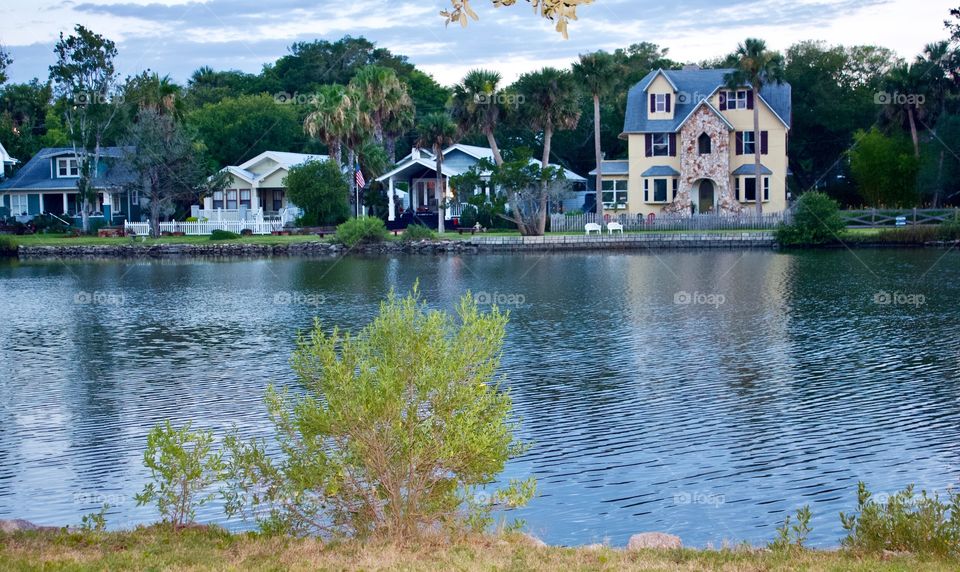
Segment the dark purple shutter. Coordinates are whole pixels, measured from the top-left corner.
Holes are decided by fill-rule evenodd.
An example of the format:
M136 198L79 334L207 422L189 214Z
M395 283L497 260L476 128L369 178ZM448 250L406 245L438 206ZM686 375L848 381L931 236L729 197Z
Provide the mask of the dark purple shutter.
M653 113L656 112L656 95L651 93L649 96L649 113Z
M768 154L768 131L761 131L761 154L764 155Z
M652 134L647 133L645 137L645 155L650 158L653 154L653 147Z
M751 110L754 109L754 95L752 90L748 90L747 93L747 109Z
M668 113L672 112L671 111L671 94L666 94L665 99L665 111Z
M724 112L727 108L727 93L729 92L724 91L720 91L719 96L719 110Z
M743 132L736 132L736 155L743 155Z
M676 133L669 133L669 156L676 156Z

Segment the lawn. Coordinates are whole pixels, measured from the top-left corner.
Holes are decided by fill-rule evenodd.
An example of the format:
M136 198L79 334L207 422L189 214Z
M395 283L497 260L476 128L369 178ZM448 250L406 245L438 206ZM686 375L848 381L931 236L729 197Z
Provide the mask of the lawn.
M397 570L413 571L468 570L723 570L738 571L771 570L824 570L867 571L922 570L938 571L957 570L956 561L923 560L907 555L859 557L844 551L801 551L779 553L742 547L722 550L695 550L629 551L607 547L589 548L537 547L521 535L465 537L453 542L440 541L411 543L401 546L391 544L350 542L325 545L318 540L248 534L231 534L217 528L194 528L175 533L164 527L155 526L134 531L104 533L55 531L0 534L0 568L7 570Z

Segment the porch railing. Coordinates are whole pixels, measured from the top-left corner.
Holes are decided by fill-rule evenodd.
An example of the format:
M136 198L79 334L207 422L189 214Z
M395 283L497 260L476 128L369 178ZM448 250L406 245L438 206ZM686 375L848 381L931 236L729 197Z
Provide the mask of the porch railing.
M872 228L921 225L935 225L954 220L960 221L960 209L945 208L941 209L880 209L850 210L842 211L841 215L846 219L848 228Z
M196 222L160 222L160 232L182 232L187 235L209 235L215 230L224 230L237 233L248 230L257 235L263 235L282 230L284 225L278 221L218 221ZM124 229L129 232L131 231L138 235L147 235L151 232L149 223L143 222L124 222Z

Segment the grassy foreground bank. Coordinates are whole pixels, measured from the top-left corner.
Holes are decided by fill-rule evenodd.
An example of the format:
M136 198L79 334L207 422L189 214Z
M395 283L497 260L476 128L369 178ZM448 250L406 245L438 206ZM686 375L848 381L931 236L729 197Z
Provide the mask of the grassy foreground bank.
M153 526L125 532L82 532L48 531L0 534L0 570L422 570L720 570L729 571L798 570L890 571L921 570L939 571L957 570L958 562L917 559L908 555L892 555L888 557L860 557L845 551L793 551L781 553L745 548L717 550L660 550L630 551L605 547L595 548L538 547L522 535L466 537L459 542L420 543L406 546L352 542L326 545L318 540L230 533L218 528L193 528L174 533L169 527Z

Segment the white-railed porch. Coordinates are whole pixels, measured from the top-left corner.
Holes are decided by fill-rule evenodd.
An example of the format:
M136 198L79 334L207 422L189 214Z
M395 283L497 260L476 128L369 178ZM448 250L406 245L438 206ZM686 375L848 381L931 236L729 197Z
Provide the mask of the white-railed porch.
M160 222L160 233L183 233L187 235L209 235L215 230L224 230L240 234L246 229L256 235L266 235L283 230L285 226L276 222L234 221L220 220L222 221L190 222L182 222L178 221L168 222ZM124 222L124 229L128 234L149 235L151 225L147 222Z

